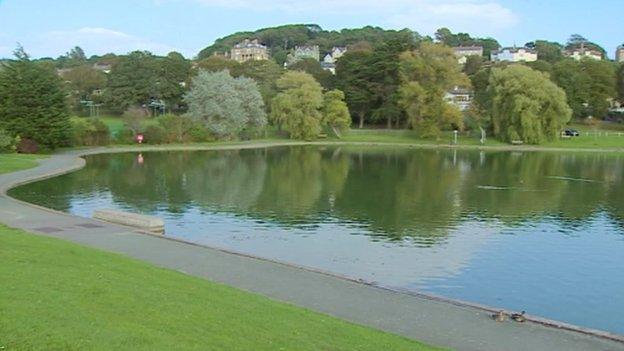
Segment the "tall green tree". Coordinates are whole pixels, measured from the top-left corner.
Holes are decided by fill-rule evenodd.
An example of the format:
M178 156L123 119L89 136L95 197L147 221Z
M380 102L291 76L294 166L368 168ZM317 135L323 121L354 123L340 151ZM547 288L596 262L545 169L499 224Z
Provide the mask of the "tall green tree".
M562 54L563 47L560 43L543 40L537 40L533 42L526 43L525 46L536 50L538 54L538 59L551 63L555 63L563 59L563 52Z
M339 139L348 128L351 124L351 120L349 110L344 100L345 96L343 92L339 90L332 90L325 93L323 97L323 106L322 110L323 116L323 124L328 126Z
M243 77L235 78L230 75L228 71L210 72L202 70L192 81L191 90L183 97L188 106L188 114L191 118L204 124L217 138L230 139L240 136L242 132L252 133L257 132L264 128L267 122L262 97L254 80Z
M616 74L614 65L607 61L586 58L580 61L569 59L563 60L555 64L552 71L552 80L565 90L570 106L573 110L574 117L581 118L592 116L598 118L602 118L608 113L609 105L609 99L617 97L616 86Z
M270 107L271 100L277 93L277 87L276 82L284 72L284 68L271 60L250 60L241 64L238 69L232 75L237 75L235 74L253 79L257 82L258 86L266 107Z
M149 103L150 99L159 98L159 92L158 85L160 73L158 63L156 59L151 53L143 51L136 51L124 56L118 57L117 61L113 66L108 78L108 84L105 94L105 100L109 108L115 112L121 113L126 110L129 106L136 105L144 105Z
M174 109L180 109L182 102L183 96L186 90L185 87L189 78L191 69L191 62L178 52L170 52L167 56L159 60L159 76L157 80L158 90L158 97L166 102L168 106L172 107Z
M71 137L71 127L66 100L66 95L61 81L56 72L31 60L20 46L15 52L16 59L6 63L0 73L0 129L4 129L14 135L33 140L46 147L51 148L68 145Z
M504 69L496 68L492 70L489 89L491 90L492 102L491 111L494 134L503 140L509 142L519 140L531 144L539 144L545 141L555 139L572 116L572 112L567 104L565 92L553 83L546 74L531 69L522 65L512 65Z
M446 92L456 86L469 86L470 82L466 76L461 72L455 56L453 50L443 45L431 43L422 43L418 50L402 54L400 59L402 83L400 90L400 102L408 117L411 126L423 136L430 137L438 137L441 129L453 127L463 128L462 114L457 107L446 102L444 98Z
M346 101L350 110L356 117L358 121L358 127L363 128L366 119L371 116L371 112L374 106L374 99L375 91L372 83L370 79L370 66L368 65L371 60L372 55L372 51L365 50L349 51L337 62L336 73L339 87L345 94Z
M320 134L323 120L323 116L321 110L323 106L323 95L321 85L308 73L295 71L291 71L284 74L277 82L277 86L280 92L275 97L272 102L271 113L271 121L279 126L289 133L291 138L308 140L316 138Z
M330 89L334 88L335 84L335 77L332 73L328 71L323 69L319 62L314 59L310 58L306 58L298 61L295 63L288 66L288 70L295 71L302 71L307 73L311 75L320 83L322 87L326 89Z

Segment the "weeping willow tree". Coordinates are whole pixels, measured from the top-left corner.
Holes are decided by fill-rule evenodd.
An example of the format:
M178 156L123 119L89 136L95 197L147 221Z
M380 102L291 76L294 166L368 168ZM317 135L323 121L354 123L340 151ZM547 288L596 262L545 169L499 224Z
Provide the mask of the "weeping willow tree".
M463 128L463 121L461 111L455 106L445 101L445 93L456 86L468 87L470 83L466 75L462 73L452 49L443 45L424 42L416 51L403 53L400 57L400 75L402 83L399 89L399 104L404 110L412 127L423 137L439 137L441 129Z
M547 75L522 65L513 65L503 69L493 69L490 79L489 89L492 97L491 112L494 135L507 142L520 141L530 144L537 144L557 138L559 134L572 115L572 111L568 105L565 92L550 80Z

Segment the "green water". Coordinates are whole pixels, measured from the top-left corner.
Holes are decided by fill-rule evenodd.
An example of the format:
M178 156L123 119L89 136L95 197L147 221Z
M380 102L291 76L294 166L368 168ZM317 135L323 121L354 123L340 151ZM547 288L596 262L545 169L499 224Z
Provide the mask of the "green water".
M24 200L86 217L98 208L113 208L165 217L168 235L214 246L342 274L387 286L426 292L516 310L576 324L624 334L624 314L612 312L624 310L624 157L616 154L580 153L487 152L375 147L284 147L234 151L205 151L113 154L89 157L87 167L81 171L14 189L12 195Z

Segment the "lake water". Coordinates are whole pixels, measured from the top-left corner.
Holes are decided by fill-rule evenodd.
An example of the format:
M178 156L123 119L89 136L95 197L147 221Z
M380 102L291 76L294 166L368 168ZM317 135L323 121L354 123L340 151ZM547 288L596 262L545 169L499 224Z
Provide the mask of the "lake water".
M624 334L624 155L589 153L488 152L376 147L305 147L301 146L232 151L208 151L111 154L87 157L87 167L81 171L13 189L10 194L22 200L87 217L97 208L112 208L164 217L168 236L341 274L391 287L413 290L515 310L580 325Z

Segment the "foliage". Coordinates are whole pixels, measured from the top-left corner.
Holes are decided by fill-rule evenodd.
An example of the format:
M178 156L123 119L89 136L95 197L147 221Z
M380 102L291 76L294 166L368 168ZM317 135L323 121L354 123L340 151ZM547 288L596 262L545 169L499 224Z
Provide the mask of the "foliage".
M492 38L473 38L467 33L460 33L454 34L447 28L444 27L437 30L435 34L435 39L439 42L450 47L465 46L483 46L483 53L484 57L490 57L490 52L496 50L500 47L499 42Z
M48 148L53 148L70 144L71 128L66 101L65 93L61 82L55 71L30 60L20 47L16 52L16 60L10 61L0 71L0 127L13 135L18 135L23 138L30 139Z
M143 132L144 123L149 116L149 112L145 108L134 106L132 106L125 111L122 117L123 119L124 127L131 131L134 136Z
M572 112L568 106L566 100L565 92L550 81L548 75L533 70L523 65L513 65L504 69L494 68L490 78L490 88L492 99L491 113L494 130L494 134L503 140L509 142L519 140L531 144L539 144L545 141L556 139L566 123L570 120Z
M180 109L184 91L183 85L189 77L191 65L181 54L174 52L170 53L164 58L159 58L146 51L136 51L124 56L118 57L108 77L108 86L105 93L105 100L112 112L121 112L134 105L143 106L154 100L163 100L169 108Z
M461 113L457 107L446 102L444 98L446 92L456 86L469 86L470 82L464 74L460 72L453 50L443 45L430 43L423 43L417 51L403 53L400 58L402 83L400 90L400 104L404 108L412 127L424 137L439 136L441 129L452 127L463 128Z
M616 77L616 84L618 97L621 102L624 102L624 63L620 63L618 67L617 66Z
M345 94L346 101L351 112L357 116L359 121L359 128L363 128L366 116L370 114L374 104L373 99L374 93L373 86L369 79L368 63L372 60L372 51L362 50L356 51L349 51L337 62L336 73L339 87Z
M218 138L230 139L237 136L243 131L261 131L267 123L263 100L255 81L249 78L242 77L234 78L227 71L215 72L202 71L192 80L191 90L185 96L185 100L189 107L188 115L196 121L200 121Z
M265 107L269 107L272 99L277 93L276 81L280 78L284 71L283 67L282 67L273 61L269 60L250 60L241 64L233 76L241 76L253 79L258 84L258 88L263 98Z
M316 60L311 58L306 58L293 63L288 66L288 70L295 71L300 71L305 72L311 75L320 83L323 88L328 89L332 89L335 85L335 79L334 75L330 72L322 68L320 63Z
M315 24L295 24L261 29L253 32L239 32L216 40L214 44L200 51L198 58L202 60L217 54L227 52L236 44L246 39L257 39L269 48L272 58L277 64L281 65L285 62L287 53L297 45L318 45L321 53L328 52L335 46L346 46L365 41L374 46L380 45L389 40L396 40L414 45L421 40L420 35L408 29L398 30L385 30L381 28L369 26L355 29L343 29L339 31L327 31Z
M155 124L151 124L146 127L144 133L145 143L152 144L161 144L167 142L167 131L161 125Z
M201 129L201 124L194 121L189 117L185 115L179 115L168 114L158 117L157 121L159 125L164 129L165 133L163 140L166 143L181 143L193 141L204 141L202 140L194 140L194 134L198 133L198 129Z
M556 42L552 42L544 40L537 40L533 42L526 43L525 46L536 50L538 55L538 59L544 61L551 63L555 63L564 58L562 52L563 46Z
M471 55L470 55L466 57L466 62L463 67L463 71L466 75L471 76L478 72L482 67L484 62L484 60L483 56Z
M100 97L96 91L97 90L102 90L106 87L107 81L106 75L102 72L95 69L89 65L82 65L73 68L67 72L63 73L62 78L69 83L69 87L71 91L71 95L73 100L74 109L79 110L81 106L81 100L91 100L99 103Z
M572 49L578 49L582 47L586 49L599 51L604 56L602 57L606 57L606 50L599 45L595 43L590 41L581 35L577 34L572 34L568 40L566 44L565 48L569 50Z
M20 139L19 137L14 137L4 130L0 129L0 153L10 152L14 152L16 149L17 144L19 143Z
M109 144L111 135L108 128L101 120L93 118L76 118L72 120L72 128L73 132L72 140L72 144L76 146L90 146L105 145Z
M587 58L580 61L575 61L571 59L562 60L554 65L552 76L554 82L565 90L570 105L576 118L584 118L591 115L595 117L602 118L607 114L609 106L608 100L616 96L616 90L615 71L613 66L610 62L591 59Z
M272 122L278 125L290 134L290 138L308 140L316 138L321 131L322 121L322 114L320 110L323 105L323 99L322 88L318 82L310 75L303 72L291 71L284 74L277 82L277 86L280 91L273 100L270 117Z
M340 138L345 131L349 128L351 121L349 110L344 100L345 96L343 92L339 90L332 90L325 93L323 97L323 124L329 126L336 136Z

